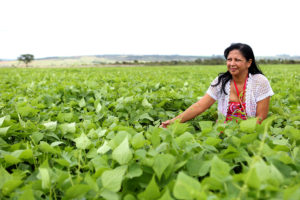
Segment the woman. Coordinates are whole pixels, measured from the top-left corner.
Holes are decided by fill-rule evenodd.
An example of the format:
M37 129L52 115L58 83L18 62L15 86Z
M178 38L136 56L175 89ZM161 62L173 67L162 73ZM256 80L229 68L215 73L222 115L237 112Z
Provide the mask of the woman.
M267 116L269 108L270 97L274 94L268 80L257 66L253 52L249 45L240 43L235 43L230 46L223 52L226 59L228 71L220 74L212 83L207 92L199 101L191 106L185 111L176 117L161 124L161 127L165 128L179 118L181 123L183 123L199 115L213 105L215 101L218 101L218 112L222 113L226 117L226 121L231 120L233 116L243 119L247 119L247 117L257 117L257 123L261 123Z

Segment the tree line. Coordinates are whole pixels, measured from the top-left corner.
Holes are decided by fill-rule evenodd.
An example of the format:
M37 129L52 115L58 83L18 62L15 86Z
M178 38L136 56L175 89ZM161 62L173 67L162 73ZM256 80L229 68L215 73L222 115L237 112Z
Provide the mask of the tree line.
M187 61L183 60L158 61L141 61L137 60L129 61L117 61L111 64L114 65L135 65L154 66L158 66L189 65L224 65L226 64L226 60L222 57L217 56L219 57L203 58L199 58L192 61L190 60ZM300 64L300 60L288 59L282 59L278 58L280 59L258 59L257 62L259 64ZM27 68L28 64L34 60L34 55L30 54L22 54L19 58L18 56L18 61L26 63L25 64ZM102 63L94 62L92 63L97 65L98 64L105 65L108 63Z
M112 64L117 65L140 65L153 66L166 65L164 66L171 65L225 65L227 61L223 58L219 58L201 59L200 58L193 61L172 60L170 61L152 61L148 62L136 60L132 61L117 61ZM300 60L286 59L260 59L256 61L259 64L300 64Z

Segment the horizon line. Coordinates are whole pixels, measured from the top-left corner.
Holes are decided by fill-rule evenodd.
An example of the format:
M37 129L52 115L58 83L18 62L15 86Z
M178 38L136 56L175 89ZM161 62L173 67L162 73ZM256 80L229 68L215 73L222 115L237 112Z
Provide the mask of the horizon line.
M204 55L194 55L176 54L93 54L90 55L81 55L63 56L49 56L37 57L34 59L38 60L56 58L68 58L83 57L102 56L170 56L189 57L223 57L225 56L220 54ZM254 57L300 57L300 55L281 54L276 54L278 55L258 55ZM0 61L15 61L18 59L16 58L0 58ZM34 55L33 53L32 55Z

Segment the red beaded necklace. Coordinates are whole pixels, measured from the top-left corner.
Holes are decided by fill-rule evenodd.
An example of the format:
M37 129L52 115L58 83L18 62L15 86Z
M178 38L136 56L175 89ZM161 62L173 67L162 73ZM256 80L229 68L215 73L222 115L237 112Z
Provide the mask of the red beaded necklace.
M244 84L243 91L240 95L235 81L233 80L236 91L239 99L240 107L243 111L245 114L246 120L247 118L247 116L245 108L243 105L243 99L246 89L247 82L248 78L248 75L247 77Z

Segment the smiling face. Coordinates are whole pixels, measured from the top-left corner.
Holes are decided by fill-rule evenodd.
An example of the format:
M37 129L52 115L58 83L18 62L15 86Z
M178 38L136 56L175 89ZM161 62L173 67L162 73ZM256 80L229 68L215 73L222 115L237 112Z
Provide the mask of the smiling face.
M233 49L235 50L230 51L227 57L227 66L228 70L233 77L246 77L247 73L248 75L248 70L251 65L252 61L252 59L250 59L247 61L246 59L239 50Z

